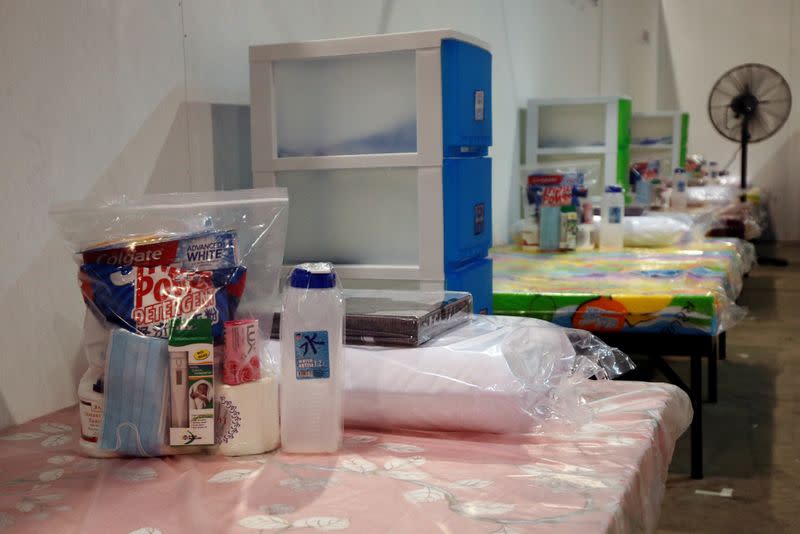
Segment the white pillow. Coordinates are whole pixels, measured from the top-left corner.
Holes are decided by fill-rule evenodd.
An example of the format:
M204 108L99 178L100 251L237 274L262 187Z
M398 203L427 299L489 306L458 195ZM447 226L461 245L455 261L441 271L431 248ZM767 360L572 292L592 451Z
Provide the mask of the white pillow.
M349 426L390 429L405 428L453 431L475 431L495 433L522 433L531 431L552 413L553 390L566 384L575 366L576 354L564 328L533 319L496 316L475 316L473 321L417 348L345 346L345 387L343 405L345 424ZM278 361L279 343L271 340L269 348ZM560 401L573 402L565 397Z
M624 245L630 247L666 247L676 243L689 234L692 226L690 222L679 217L656 215L649 215L645 216L639 216L625 217L623 221L624 229Z

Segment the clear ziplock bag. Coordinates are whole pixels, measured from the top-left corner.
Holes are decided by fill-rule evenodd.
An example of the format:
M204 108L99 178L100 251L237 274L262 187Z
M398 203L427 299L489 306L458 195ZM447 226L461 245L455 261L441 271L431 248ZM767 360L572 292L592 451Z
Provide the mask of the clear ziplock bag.
M568 428L590 421L594 415L580 395L578 386L593 377L600 379L614 378L634 368L632 361L620 351L608 346L589 332L564 328L534 319L514 317L473 315L469 322L449 331L421 346L412 348L345 346L343 413L346 426L379 429L410 429L440 431L464 431L514 434L536 432L545 422L562 424ZM272 341L272 350L279 352L278 341Z
M102 202L78 202L54 206L50 213L75 256L81 293L92 319L86 321L84 344L91 367L103 369L102 379L92 384L93 393L102 392L102 403L97 395L95 427L82 429L82 450L96 456L115 454L150 456L197 450L193 447L171 447L167 445L213 445L220 430L215 413L215 393L223 386L219 370L223 367L226 329L242 320L257 321L257 339L240 381L251 381L273 373L263 350L271 326L273 312L280 309L278 282L282 264L288 214L288 198L285 189L269 188L236 191L147 195L136 198L122 197ZM181 367L174 361L171 336L178 326L183 330L191 323L202 336L191 339L204 347L195 361ZM193 409L210 410L204 428L194 428ZM169 437L177 419L186 424L185 440ZM176 408L175 398L187 404L188 417Z

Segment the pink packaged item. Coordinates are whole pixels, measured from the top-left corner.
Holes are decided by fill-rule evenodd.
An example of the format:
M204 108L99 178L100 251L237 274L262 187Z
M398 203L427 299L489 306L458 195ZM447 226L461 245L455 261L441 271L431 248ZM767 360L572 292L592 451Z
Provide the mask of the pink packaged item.
M245 319L241 320L226 321L224 327L225 354L223 368L223 383L229 385L237 385L258 380L261 376L261 367L259 358L258 323L257 319Z

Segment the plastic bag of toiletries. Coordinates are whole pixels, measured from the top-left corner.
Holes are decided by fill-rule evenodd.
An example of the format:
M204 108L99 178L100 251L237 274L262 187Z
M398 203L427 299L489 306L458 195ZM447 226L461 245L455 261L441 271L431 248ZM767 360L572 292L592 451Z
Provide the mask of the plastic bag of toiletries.
M567 329L534 319L514 317L474 315L471 321L416 348L345 346L344 422L346 426L391 429L403 428L444 431L473 431L495 433L533 433L545 422L561 421L567 425L584 423L593 416L577 393L576 385L594 376L601 379L616 377L633 368L632 362L621 352L608 346L587 331ZM279 350L278 341L271 341L271 349Z
M121 197L109 201L69 203L53 207L51 216L74 253L80 290L87 308L82 341L90 364L79 391L82 409L86 400L91 405L93 426L82 425L82 449L89 455L101 457L110 455L151 456L195 451L218 444L224 454L249 454L275 448L278 439L277 380L265 351L274 312L280 308L278 281L282 265L289 201L285 189L268 188L237 191L144 195L137 198Z
M573 205L578 209L586 202L579 199L589 197L600 177L601 165L600 160L585 160L583 161L570 161L524 166L520 171L520 183L522 191L524 214L526 219L538 220L538 215L542 205L556 206ZM587 195L579 196L580 189L586 189Z

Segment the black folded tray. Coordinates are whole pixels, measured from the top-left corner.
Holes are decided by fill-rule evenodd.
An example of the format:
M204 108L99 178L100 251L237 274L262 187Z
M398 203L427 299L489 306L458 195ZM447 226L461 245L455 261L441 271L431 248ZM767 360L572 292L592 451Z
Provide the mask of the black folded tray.
M418 346L467 321L472 313L472 296L468 293L444 291L357 290L345 290L346 319L345 324L345 343L359 345L402 346ZM271 337L278 340L280 332L280 314L276 313L273 320Z

